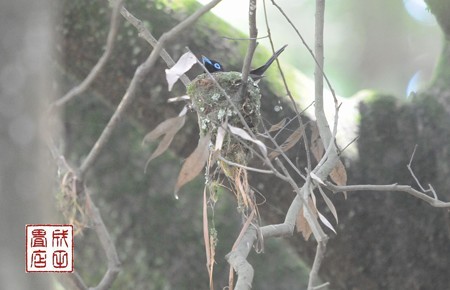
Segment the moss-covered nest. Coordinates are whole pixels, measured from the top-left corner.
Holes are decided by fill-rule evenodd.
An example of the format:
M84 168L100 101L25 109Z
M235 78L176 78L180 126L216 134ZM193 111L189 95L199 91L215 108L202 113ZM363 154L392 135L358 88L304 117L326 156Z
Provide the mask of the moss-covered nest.
M210 131L212 142L215 142L218 127L227 122L234 127L245 128L240 119L238 113L226 98L225 91L244 118L246 122L252 131L256 132L260 120L261 94L259 88L253 80L249 77L247 88L243 97L241 97L240 90L242 84L241 73L237 72L217 72L212 74L217 82L217 83L207 74L202 74L196 77L187 88L187 93L191 98L194 108L197 112L200 131L203 136ZM222 155L234 162L245 164L248 162L248 151L242 143L229 136L225 138Z

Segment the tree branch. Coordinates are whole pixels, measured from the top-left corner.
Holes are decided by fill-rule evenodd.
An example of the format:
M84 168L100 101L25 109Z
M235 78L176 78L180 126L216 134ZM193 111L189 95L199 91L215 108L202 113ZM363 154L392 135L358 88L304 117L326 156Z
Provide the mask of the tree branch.
M338 186L331 183L325 180L326 187L333 192L342 192L347 191L345 192L358 191L380 191L389 192L387 191L405 192L430 204L431 206L441 208L450 208L450 202L444 202L429 196L421 192L416 190L410 186L404 185L393 184L389 185L356 185Z
M122 7L121 12L122 16L138 30L138 35L147 41L152 47L156 47L158 43L156 39L145 26L141 20L137 18L133 15L124 7ZM165 49L162 49L160 55L161 57L166 63L169 68L173 67L175 64L175 62ZM190 79L184 74L180 76L180 79L185 86L186 86L190 83Z
M257 45L256 41L257 37L256 16L256 0L249 0L249 44L246 55L244 59L244 62L242 70L242 81L243 87L242 92L246 91L245 85L246 86L248 80L251 64L255 50Z

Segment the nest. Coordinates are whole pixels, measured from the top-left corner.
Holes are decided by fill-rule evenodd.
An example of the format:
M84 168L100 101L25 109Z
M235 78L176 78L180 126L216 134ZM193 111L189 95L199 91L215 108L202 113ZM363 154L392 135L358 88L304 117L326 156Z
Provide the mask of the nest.
M219 127L226 123L239 128L245 128L240 119L237 110L238 110L251 130L256 133L258 125L260 121L260 106L261 94L259 88L253 80L249 77L245 94L241 97L242 74L237 72L216 72L213 75L217 83L206 74L202 74L196 77L188 87L187 92L191 99L198 116L199 127L201 135L205 135L209 132L211 136L211 142L215 142ZM221 152L222 156L231 161L242 164L247 164L251 156L250 151L244 144L242 140L238 140L234 137L227 133ZM225 92L229 97L236 108L234 108L226 97Z

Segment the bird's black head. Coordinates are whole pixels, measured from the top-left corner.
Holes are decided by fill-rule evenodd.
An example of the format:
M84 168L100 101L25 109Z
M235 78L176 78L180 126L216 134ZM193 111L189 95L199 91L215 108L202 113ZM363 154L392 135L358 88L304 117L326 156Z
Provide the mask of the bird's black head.
M208 71L208 72L212 73L220 71L224 71L224 70L221 64L218 62L214 60L208 58L204 56L202 56L202 62L205 67Z

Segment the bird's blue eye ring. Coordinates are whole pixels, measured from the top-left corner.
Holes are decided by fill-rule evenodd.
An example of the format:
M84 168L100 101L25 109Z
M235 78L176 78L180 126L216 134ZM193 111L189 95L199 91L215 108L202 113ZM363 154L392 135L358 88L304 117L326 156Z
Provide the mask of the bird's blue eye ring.
M214 66L216 69L220 70L221 69L221 65L219 63L215 63Z

